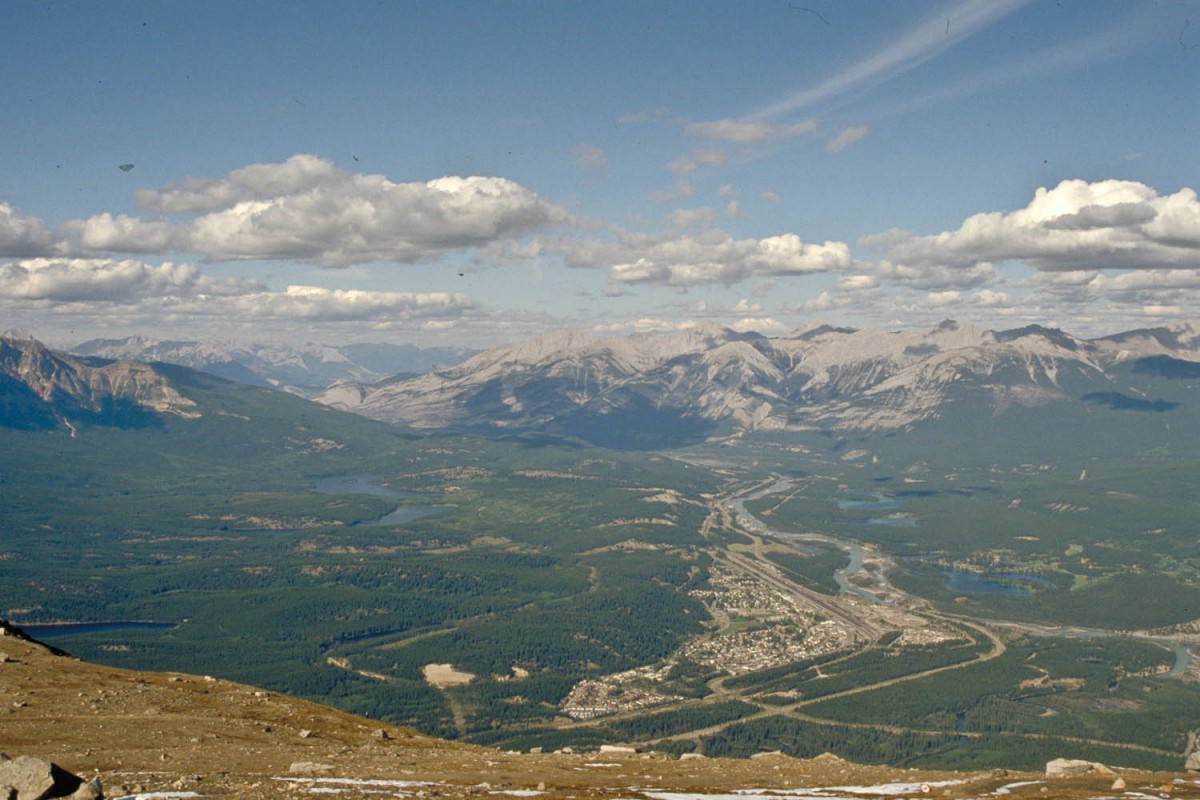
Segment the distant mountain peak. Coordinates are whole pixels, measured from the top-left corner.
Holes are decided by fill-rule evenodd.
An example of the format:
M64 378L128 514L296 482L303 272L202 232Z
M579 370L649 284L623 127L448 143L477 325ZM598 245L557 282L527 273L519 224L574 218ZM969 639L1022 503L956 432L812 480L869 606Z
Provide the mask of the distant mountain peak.
M343 345L268 343L241 343L224 339L170 341L135 335L121 339L93 339L76 345L72 352L87 356L178 364L240 383L281 389L305 396L316 395L334 383L346 381L371 384L399 372L417 373L457 363L475 352L458 348L418 348L406 345L368 344Z

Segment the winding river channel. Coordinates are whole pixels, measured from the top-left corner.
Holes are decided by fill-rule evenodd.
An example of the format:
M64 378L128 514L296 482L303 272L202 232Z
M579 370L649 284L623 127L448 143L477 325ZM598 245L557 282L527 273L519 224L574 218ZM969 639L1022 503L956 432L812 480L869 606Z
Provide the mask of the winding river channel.
M736 522L749 531L789 543L812 543L833 546L847 553L849 560L847 566L836 572L834 576L841 594L852 594L873 602L880 602L883 594L868 590L851 582L849 578L863 570L866 548L857 542L817 533L797 533L780 531L769 527L745 508L745 502L768 496L787 493L795 484L789 479L777 477L776 481L751 493L738 496L729 500L727 505ZM881 574L878 579L885 580Z
M747 493L728 498L723 502L736 523L749 532L793 545L803 553L803 543L823 544L843 550L849 556L848 564L834 575L841 594L850 594L872 602L896 603L896 599L908 595L887 581L886 570L870 571L870 578L875 590L866 589L850 579L864 571L868 548L859 542L818 533L795 533L774 529L746 509L746 502L773 495L783 495L795 489L795 481L776 475L774 481ZM1127 632L1069 626L1043 625L1016 621L976 618L970 618L973 623L1048 637L1080 639L1136 638L1156 644L1172 652L1174 656L1173 666L1166 676L1182 675L1194 660L1187 641L1133 634ZM884 504L882 499L875 501L880 509L897 507L894 501Z

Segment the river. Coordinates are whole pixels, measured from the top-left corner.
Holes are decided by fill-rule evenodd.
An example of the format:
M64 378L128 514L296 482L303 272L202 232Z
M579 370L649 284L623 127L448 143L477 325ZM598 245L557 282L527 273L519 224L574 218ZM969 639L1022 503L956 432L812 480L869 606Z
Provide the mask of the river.
M745 509L745 502L775 494L782 494L791 490L795 482L780 476L775 476L775 481L755 491L727 500L726 504L736 521L747 530L785 542L813 542L841 548L849 557L849 564L834 575L841 594L852 594L873 602L880 602L882 597L896 598L904 594L887 582L883 569L871 574L875 582L886 589L878 594L851 583L850 578L863 570L866 548L857 542L817 533L794 533L775 530ZM1187 642L1171 639L1100 629L1045 625L989 619L972 618L973 622L1007 628L1042 636L1066 638L1101 638L1128 637L1150 642L1169 650L1174 654L1174 663L1167 676L1181 675L1191 666L1193 659ZM841 502L855 503L858 509L882 510L895 507L887 502L890 498L872 495L870 500L850 500ZM1019 576L1026 580L1031 576Z
M774 494L782 494L791 490L795 482L777 475L775 482L754 492L731 499L728 503L736 521L748 530L780 540L795 543L808 542L836 547L847 553L848 565L833 575L841 594L851 594L872 602L881 602L882 593L873 592L851 582L850 578L863 570L866 548L859 543L823 534L782 532L769 527L744 508L746 502ZM873 576L883 585L887 586L884 575Z

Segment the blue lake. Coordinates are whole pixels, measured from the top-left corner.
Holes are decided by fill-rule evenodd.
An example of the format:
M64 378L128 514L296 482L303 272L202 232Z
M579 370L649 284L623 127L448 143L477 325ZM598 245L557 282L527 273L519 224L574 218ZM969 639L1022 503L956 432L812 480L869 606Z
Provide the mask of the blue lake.
M450 506L400 506L393 511L374 521L367 521L358 523L358 527L367 527L401 525L419 519L437 514L447 510Z
M985 573L966 570L945 570L946 579L945 586L948 590L959 594L994 595L1017 597L1030 597L1035 587L1053 587L1053 581L1042 576L1014 573Z
M881 493L873 492L864 497L861 496L834 498L834 502L841 511L878 511L894 509L899 507L900 503L896 500Z
M66 636L129 630L164 631L177 627L175 623L132 621L111 621L107 622L26 624L13 623L29 636L36 639L47 639Z
M416 493L380 485L379 476L362 474L355 475L330 476L314 481L314 491L326 494L358 494L383 497L403 498L420 496ZM401 505L376 520L358 522L357 527L376 527L401 525L448 510L450 506L420 505Z
M363 474L361 475L352 475L330 476L318 479L314 483L314 491L325 494L361 494L385 497L395 497L414 496L414 493L398 490L379 484L379 476Z
M871 525L877 525L895 527L905 527L903 528L917 527L918 521L915 517L905 516L889 516L887 517L874 518L867 520L866 524Z

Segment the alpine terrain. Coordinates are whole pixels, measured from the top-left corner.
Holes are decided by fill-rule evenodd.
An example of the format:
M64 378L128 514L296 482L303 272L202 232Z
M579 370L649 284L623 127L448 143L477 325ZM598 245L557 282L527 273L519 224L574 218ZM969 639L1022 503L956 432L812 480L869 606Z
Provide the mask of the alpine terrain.
M418 427L499 432L525 430L552 431L615 447L664 447L734 434L815 430L897 430L940 415L951 402L974 404L982 413L998 414L1010 407L1037 407L1078 401L1138 405L1137 375L1180 375L1200 369L1200 330L1190 323L1088 339L1037 326L1001 331L981 330L968 324L947 321L926 330L890 331L816 327L784 338L703 325L676 333L600 338L564 331L483 352L458 365L418 376L398 376L370 385L340 381L318 396L319 401L376 419Z

